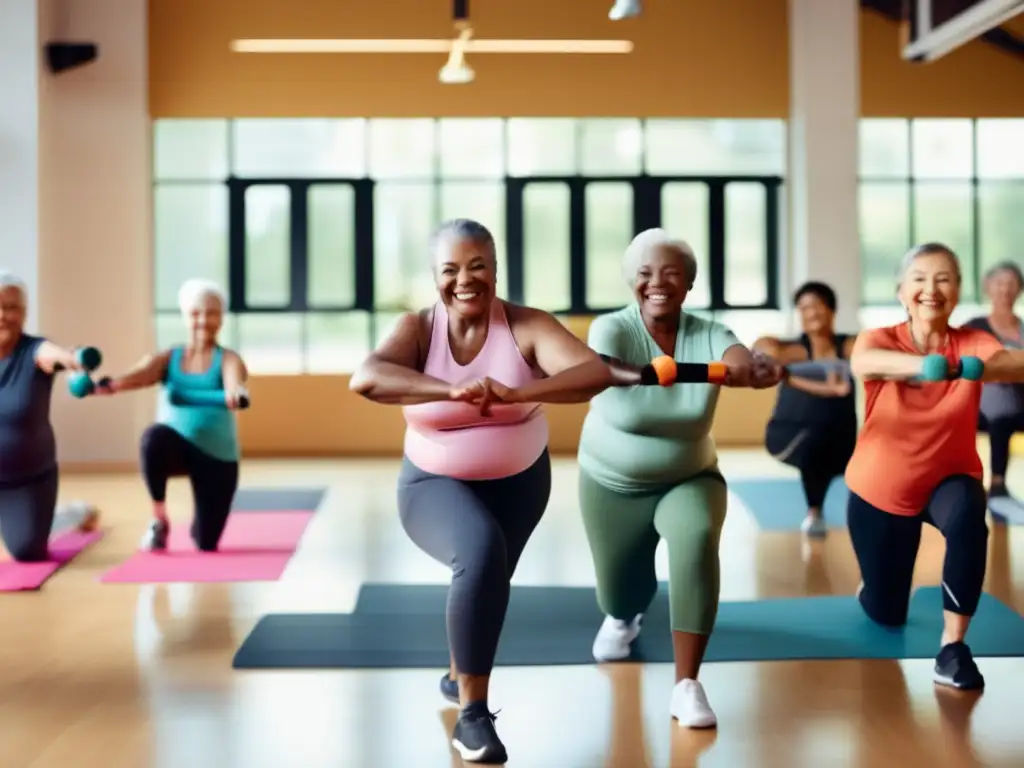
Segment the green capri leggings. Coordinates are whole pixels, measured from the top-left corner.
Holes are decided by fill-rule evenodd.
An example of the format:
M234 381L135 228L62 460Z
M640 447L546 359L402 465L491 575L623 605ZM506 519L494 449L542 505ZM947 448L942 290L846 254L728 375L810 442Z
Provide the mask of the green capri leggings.
M660 539L664 538L668 545L670 610L673 631L702 634L711 634L718 611L720 583L719 541L726 514L727 491L724 479L716 472L702 474L669 488L647 493L626 494L609 489L581 471L579 489L583 519L595 567L598 603L605 614L627 622L647 610L657 591L655 553Z

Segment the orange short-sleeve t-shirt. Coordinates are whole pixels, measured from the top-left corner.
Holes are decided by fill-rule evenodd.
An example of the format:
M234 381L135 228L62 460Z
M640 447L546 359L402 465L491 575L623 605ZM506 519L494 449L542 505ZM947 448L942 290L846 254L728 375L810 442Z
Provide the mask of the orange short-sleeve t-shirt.
M849 489L874 507L896 515L913 516L923 511L937 485L949 476L962 474L981 479L983 472L976 446L976 439L982 383L961 379L917 385L899 381L865 380L865 420L845 476ZM950 328L946 354L952 365L962 356L975 356L985 361L1003 348L1000 342L987 332L969 328ZM912 341L908 324L862 332L857 346L919 354Z

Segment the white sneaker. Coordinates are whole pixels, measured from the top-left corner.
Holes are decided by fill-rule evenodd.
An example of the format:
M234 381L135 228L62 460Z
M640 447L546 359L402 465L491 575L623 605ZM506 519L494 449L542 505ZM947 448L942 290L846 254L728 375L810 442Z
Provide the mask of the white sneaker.
M706 728L712 728L717 726L717 719L709 704L706 694L700 682L690 679L684 679L676 684L672 692L670 707L670 714L678 721L680 726L697 729Z
M641 0L617 0L609 13L609 19L614 20L620 20L641 15L642 9Z
M827 525L822 517L818 517L806 516L801 525L801 531L807 536L815 538L826 537L828 530Z
M643 614L639 614L630 622L615 619L610 616L606 617L597 634L592 647L593 656L598 662L622 660L630 656L632 643L640 635Z

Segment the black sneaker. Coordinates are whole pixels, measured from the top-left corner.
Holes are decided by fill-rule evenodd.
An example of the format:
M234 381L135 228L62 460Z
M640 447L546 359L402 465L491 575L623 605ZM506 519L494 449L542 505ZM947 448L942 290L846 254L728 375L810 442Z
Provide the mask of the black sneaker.
M934 673L934 681L939 684L963 690L979 690L985 687L984 679L975 662L970 648L963 642L958 641L944 646L936 657Z
M495 715L489 711L485 702L475 702L468 705L461 711L453 732L452 744L465 762L491 764L504 764L508 760L506 750L499 738L494 727Z
M441 678L439 687L441 695L448 701L456 705L460 705L460 695L457 681L452 679L449 673L445 673Z
M146 534L144 536L141 545L144 550L151 551L163 551L167 549L170 530L170 526L167 522L159 520L154 520Z

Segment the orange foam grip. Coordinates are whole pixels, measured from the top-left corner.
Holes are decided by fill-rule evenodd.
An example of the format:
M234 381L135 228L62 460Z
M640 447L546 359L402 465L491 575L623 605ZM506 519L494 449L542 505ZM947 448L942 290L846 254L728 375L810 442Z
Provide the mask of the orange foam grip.
M665 387L671 386L675 384L677 375L677 368L675 360L672 357L663 355L653 359L651 364L658 378L659 385Z
M708 382L714 384L722 384L727 380L728 368L726 364L721 362L712 362L708 364Z

